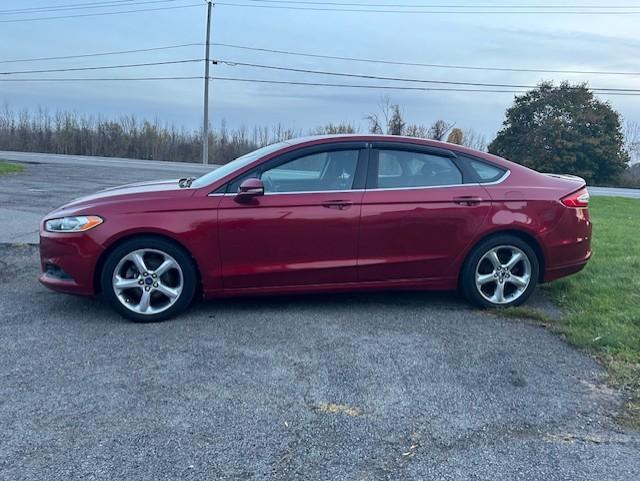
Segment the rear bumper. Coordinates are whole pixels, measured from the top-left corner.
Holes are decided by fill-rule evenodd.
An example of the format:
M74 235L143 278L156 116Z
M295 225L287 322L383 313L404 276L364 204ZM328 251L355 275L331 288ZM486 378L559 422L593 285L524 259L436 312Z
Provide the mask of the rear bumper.
M574 274L579 272L585 268L587 264L591 257L591 253L585 260L580 262L569 265L560 266L545 270L543 282L549 282Z
M96 293L94 278L95 266L104 249L88 233L66 234L58 234L46 232L41 229L40 240L41 275L38 280L45 286L56 291L71 294L90 296Z
M591 243L592 239L592 223L587 209L575 209L567 208L554 228L544 235L542 244L545 248L545 269L543 277L543 282L549 282L579 272L586 266L592 255Z

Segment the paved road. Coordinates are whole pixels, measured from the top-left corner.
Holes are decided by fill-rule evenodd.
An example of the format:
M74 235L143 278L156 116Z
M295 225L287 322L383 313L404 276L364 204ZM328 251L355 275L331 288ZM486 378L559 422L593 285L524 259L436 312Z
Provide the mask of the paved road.
M383 294L257 298L219 301L199 305L175 321L155 325L126 323L98 300L69 297L46 291L34 281L38 272L36 246L0 246L0 335L3 347L0 351L0 480L134 479L139 480L187 479L386 480L412 479L543 480L640 480L640 437L616 426L612 418L622 400L601 385L603 373L598 365L543 328L518 321L501 319L471 309L452 296L420 294Z
M216 166L207 167L199 164L189 163L145 160L122 158L55 154L0 151L0 159L8 160L22 163L35 164L70 165L74 166L115 167L122 167L136 171L145 170L168 173L172 172L182 174L201 174L209 171Z
M613 420L624 399L604 387L601 367L546 330L530 323L501 319L469 307L453 295L401 294L283 297L218 301L199 305L176 321L155 325L135 325L118 318L98 299L74 298L50 292L37 284L38 262L36 246L0 244L0 453L0 480L140 479L360 479L613 480L640 479L640 437L617 426ZM37 217L78 195L127 182L167 177L167 172L146 164L120 168L60 162L28 165L25 173L1 178L0 205L15 218ZM550 308L543 298L535 301L541 308Z
M592 195L597 196L623 197L640 199L640 189L617 188L601 187L589 187L589 191Z
M58 155L4 152L0 151L0 158L22 163L26 167L26 171L18 175L4 176L1 181L0 200L0 242L19 243L38 243L38 225L42 217L55 208L75 198L101 189L134 182L201 175L217 167L184 163Z

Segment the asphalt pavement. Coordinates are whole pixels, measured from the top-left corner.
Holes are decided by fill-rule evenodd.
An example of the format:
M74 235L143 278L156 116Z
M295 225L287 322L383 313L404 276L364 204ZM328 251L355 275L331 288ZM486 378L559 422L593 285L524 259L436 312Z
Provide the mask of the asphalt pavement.
M601 367L541 326L501 318L471 309L452 295L394 293L233 299L201 304L176 320L159 324L133 324L120 319L101 300L70 297L47 291L36 283L38 260L35 246L0 246L0 339L0 376L0 480L134 479L139 480L187 479L388 480L410 479L547 480L628 480L640 478L640 437L617 426L614 419L623 399L604 386Z
M124 159L48 154L5 152L0 151L0 158L20 163L26 170L18 175L3 176L0 182L0 223L3 227L0 231L0 243L38 243L38 228L40 220L50 211L75 198L103 189L134 182L176 178L188 176L199 176L216 168L218 166L205 166L197 164L128 159Z
M567 345L559 336L532 322L505 319L469 307L454 294L389 293L229 299L197 304L186 315L162 324L134 324L117 317L101 299L77 298L51 292L36 283L39 267L36 246L16 242L0 244L0 480L218 479L359 480L440 479L445 480L640 480L640 435L617 425L616 418L626 399L605 386L603 369L594 360ZM25 172L0 178L0 206L21 215L39 216L76 196L116 184L167 177L167 172L143 166L123 168L45 162L28 165ZM534 304L554 312L548 302L538 296Z

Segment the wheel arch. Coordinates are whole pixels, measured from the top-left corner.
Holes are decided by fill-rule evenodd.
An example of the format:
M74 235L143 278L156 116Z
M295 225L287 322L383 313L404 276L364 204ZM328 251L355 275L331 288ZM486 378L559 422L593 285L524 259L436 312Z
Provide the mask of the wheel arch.
M100 279L103 267L109 255L117 248L121 245L133 239L141 237L149 237L159 239L170 242L178 248L182 249L191 259L197 275L197 286L196 295L200 296L202 293L202 277L198 263L189 248L172 236L161 233L149 231L149 232L142 231L129 233L115 239L110 243L106 247L99 257L94 268L93 277L93 289L95 294L99 294L102 289Z
M460 266L458 274L458 285L459 283L466 264L474 249L481 243L491 238L506 235L511 235L520 239L528 244L533 250L536 255L539 265L538 282L544 282L545 264L545 258L544 251L539 241L531 234L525 231L511 228L512 229L504 229L492 232L476 240L468 249Z

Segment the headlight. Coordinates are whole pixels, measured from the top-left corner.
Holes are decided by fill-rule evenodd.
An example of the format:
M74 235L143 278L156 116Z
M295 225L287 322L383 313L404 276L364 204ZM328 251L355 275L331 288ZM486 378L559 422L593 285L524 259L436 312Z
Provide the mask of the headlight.
M96 216L73 216L47 220L45 223L45 230L51 232L82 232L87 231L103 223L103 218Z

